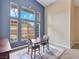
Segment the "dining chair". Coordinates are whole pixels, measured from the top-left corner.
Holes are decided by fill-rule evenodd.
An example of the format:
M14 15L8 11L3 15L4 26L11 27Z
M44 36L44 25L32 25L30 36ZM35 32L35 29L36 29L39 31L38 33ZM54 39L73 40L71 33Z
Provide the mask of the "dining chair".
M31 59L33 55L34 52L34 59L35 59L36 55L36 52L39 51L39 56L40 54L40 45L37 41L36 43L36 39L31 39L29 40L28 49L28 55L31 49Z
M45 49L45 45L49 51L49 38L46 34L45 36L44 34L43 39L40 40L42 40L41 44L43 47L43 53Z
M43 45L43 53L45 49L45 45L49 51L49 42L50 41L46 40L42 42L41 43L42 47Z
M33 55L34 52L34 59L35 59L36 55L36 52L39 51L39 56L40 54L40 47L39 43L33 43L31 49L31 59Z

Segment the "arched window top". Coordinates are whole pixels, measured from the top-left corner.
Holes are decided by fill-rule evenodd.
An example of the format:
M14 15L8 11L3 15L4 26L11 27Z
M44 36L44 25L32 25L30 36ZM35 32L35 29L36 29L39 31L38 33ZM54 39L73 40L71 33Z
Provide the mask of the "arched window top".
M21 10L24 11L28 12L33 14L34 12L34 11L30 9L25 7L21 7Z
M21 19L25 19L31 21L35 21L35 15L34 11L25 7L21 7L20 16Z
M10 2L10 7L13 8L18 8L18 5L16 3L12 2Z

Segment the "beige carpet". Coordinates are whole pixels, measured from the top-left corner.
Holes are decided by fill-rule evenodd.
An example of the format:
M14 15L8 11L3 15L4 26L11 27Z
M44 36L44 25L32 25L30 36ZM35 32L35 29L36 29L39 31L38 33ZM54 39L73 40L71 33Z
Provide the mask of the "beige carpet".
M61 52L61 56L59 53L60 56L58 58L56 54L56 56L52 56L48 58L51 59L79 59L79 44L76 44L76 46L75 44L73 48L75 49L66 49L62 54ZM58 46L58 50L61 50L64 48L60 49L59 48Z
M37 54L39 53L37 51L36 58L37 59L79 59L79 50L77 49L66 49L56 46L50 45L50 50L45 49L45 52L42 51L42 46L41 49L41 55ZM13 52L10 53L10 59L33 59L35 58L30 58L30 53L28 56L27 51L28 51L27 48L17 51Z
M58 59L79 59L79 50L75 49L70 49L66 51L62 54L64 55L60 55L62 56Z
M75 59L79 59L79 50L77 49L70 49L66 50L63 54L60 54L62 55L58 58L55 56L50 56L49 59Z

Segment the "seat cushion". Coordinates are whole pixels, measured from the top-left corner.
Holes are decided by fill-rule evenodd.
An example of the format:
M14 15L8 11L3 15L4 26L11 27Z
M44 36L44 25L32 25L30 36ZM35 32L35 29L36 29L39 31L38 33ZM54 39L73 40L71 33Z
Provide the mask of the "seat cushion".
M32 49L36 49L41 47L39 45L37 46L32 46Z
M44 45L48 44L48 42L43 42L40 44Z
M38 44L32 44L32 48L39 48L41 46Z

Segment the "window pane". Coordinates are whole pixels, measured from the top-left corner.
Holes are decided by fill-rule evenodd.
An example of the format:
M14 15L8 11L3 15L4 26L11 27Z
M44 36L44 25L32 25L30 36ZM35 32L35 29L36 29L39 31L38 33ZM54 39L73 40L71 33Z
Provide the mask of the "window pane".
M27 40L29 38L28 35L28 25L27 21L23 20L21 22L21 40Z
M10 22L10 42L13 43L17 41L18 37L18 21L15 19L11 19Z
M36 26L36 37L40 37L40 23L37 23Z
M29 28L29 37L30 39L35 38L35 23L33 22L28 22Z
M10 11L10 16L13 17L18 17L18 9L16 8L11 8Z
M36 22L40 22L40 12L36 12Z
M26 11L21 11L20 18L29 20L34 21L35 19L35 15L32 13L30 13Z

